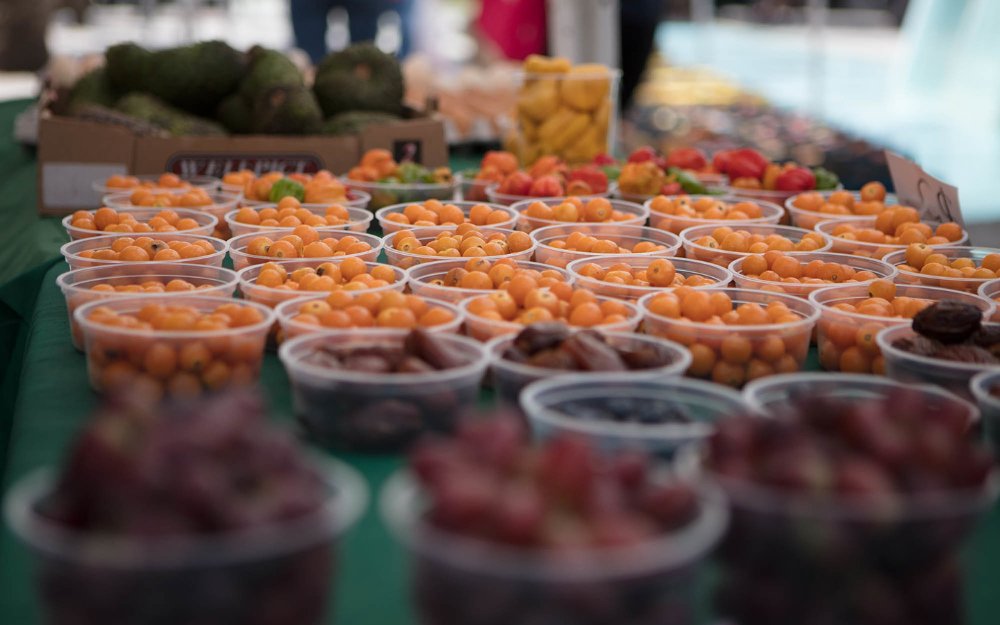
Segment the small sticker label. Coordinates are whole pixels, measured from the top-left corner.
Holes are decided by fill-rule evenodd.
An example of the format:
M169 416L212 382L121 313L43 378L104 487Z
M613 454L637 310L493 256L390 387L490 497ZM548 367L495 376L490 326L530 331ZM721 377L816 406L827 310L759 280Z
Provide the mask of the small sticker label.
M316 156L309 154L241 154L237 155L203 154L182 154L174 154L167 162L167 170L176 174L183 178L197 176L211 176L220 178L231 171L250 170L257 175L275 170L285 173L315 173L322 168L323 164Z
M42 205L56 209L85 209L96 208L101 202L102 194L94 188L94 183L105 179L113 175L123 175L129 173L125 163L97 163L51 162L42 164Z
M416 163L423 163L423 144L421 140L411 139L398 139L393 141L392 153L397 163L411 162Z
M886 157L897 198L901 204L911 206L918 210L922 221L933 223L956 222L965 230L964 220L961 211L957 187L943 182L932 176L915 163L886 149Z

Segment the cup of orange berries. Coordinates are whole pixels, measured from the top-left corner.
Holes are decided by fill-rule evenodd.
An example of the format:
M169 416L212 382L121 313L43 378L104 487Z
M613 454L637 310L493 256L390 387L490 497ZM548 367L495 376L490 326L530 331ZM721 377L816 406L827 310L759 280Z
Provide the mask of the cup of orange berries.
M629 300L636 300L650 293L683 286L695 288L725 287L731 285L732 275L727 268L710 263L682 258L666 258L649 256L609 255L576 260L568 265L567 269L574 275L577 286L591 290L597 295Z
M820 310L816 337L821 367L827 370L854 373L871 373L881 375L885 373L885 361L876 342L876 335L884 328L911 324L913 317L925 307L942 300L955 300L978 307L988 316L994 313L996 306L991 301L969 293L957 293L951 290L914 284L895 284L887 280L878 280L868 285L837 285L814 291L808 297Z
M518 214L517 229L528 232L547 226L581 223L589 224L610 223L643 226L649 216L649 209L644 205L624 200L595 197L591 198L567 197L558 199L541 199L525 200L514 203L510 207Z
M286 197L274 205L245 206L229 212L225 216L225 221L234 237L266 230L292 230L301 225L306 225L316 228L339 229L363 233L367 231L373 219L372 213L363 208L334 203L318 208L306 208L294 198Z
M110 194L103 198L104 205L119 210L126 210L139 207L182 208L197 210L213 215L218 221L215 232L211 234L225 239L230 236L224 219L226 214L237 207L241 196L234 194L213 192L197 187L193 187L183 191L162 191L144 188L137 188L128 193Z
M171 298L142 296L90 302L76 309L73 316L82 329L91 387L100 392L111 393L128 388L139 389L146 397L155 400L162 397L187 398L228 388L254 386L258 381L268 331L275 319L273 310L256 303L217 297L179 295Z
M469 336L484 341L503 335L519 332L524 326L539 322L562 321L574 327L595 329L610 332L633 332L638 325L641 317L639 309L634 304L614 298L598 296L589 290L575 287L567 283L558 283L545 287L530 288L530 283L511 285L506 289L461 300L460 307L466 314L466 331Z
M282 339L287 340L305 334L343 328L383 328L406 329L422 328L431 332L458 333L465 316L456 304L426 299L418 295L395 291L374 289L365 291L333 291L329 295L302 297L287 301L277 307L275 311L282 330Z
M204 296L231 297L235 292L238 281L237 274L227 268L190 264L149 262L145 263L117 263L72 270L58 275L56 282L65 297L69 318L73 345L77 350L83 351L83 334L73 315L76 309L84 304L101 299L113 299L143 295L159 295L166 296L195 294Z
M451 258L482 258L492 261L503 259L530 260L534 252L535 244L527 233L506 229L487 227L479 227L467 223L451 228L420 228L399 230L384 237L384 250L389 263L406 269L427 262Z
M408 271L408 286L413 293L434 300L456 303L468 297L488 294L495 290L506 290L512 287L516 289L547 287L557 283L573 283L573 276L566 270L531 261L503 259L493 261L481 258L471 258L436 261L411 267Z
M63 218L62 223L72 241L102 235L171 232L180 232L203 235L211 235L216 231L218 219L210 214L191 209L181 209L137 208L116 210L110 207L102 207L93 211L80 210Z
M168 191L183 192L192 188L198 188L208 191L213 191L219 188L220 179L210 176L197 176L182 178L174 173L166 172L158 175L142 175L138 176L117 174L96 180L92 184L92 189L104 195L112 193L118 193L139 188L153 189L159 191Z
M873 258L883 258L890 253L903 250L911 244L922 244L931 247L948 247L961 245L968 240L968 234L955 221L933 225L919 221L919 215L914 208L902 206L893 206L874 217L858 217L827 221L816 225L816 231L832 238L832 251Z
M232 238L229 242L229 253L235 269L239 270L251 265L300 259L333 260L353 257L372 262L376 260L382 247L382 240L378 237L365 233L351 233L335 228L315 228L311 226L301 225L290 231L278 230L257 232Z
M488 226L499 228L513 229L517 218L517 213L507 206L471 201L445 201L430 199L419 203L398 204L387 206L375 212L375 216L384 234L390 234L402 229L437 227L453 227L463 224L471 224L477 227Z
M690 195L668 196L660 195L648 200L644 204L649 210L649 222L651 226L678 234L689 227L707 225L778 224L784 215L784 210L778 205L769 202L744 200L730 196L723 197L708 195Z
M228 248L227 242L213 237L173 232L141 234L121 234L96 236L69 242L60 247L61 254L72 269L120 263L163 262L221 266Z
M407 282L406 272L390 265L362 260L356 256L337 260L313 260L301 259L293 261L273 262L248 266L238 272L240 293L247 299L272 307L288 300L309 295L344 290L349 292L364 291L379 292L393 290L403 292Z
M928 286L937 286L951 290L977 293L979 288L986 283L1000 276L1000 249L968 246L956 246L933 248L926 245L912 244L905 249L884 256L884 261L899 270L897 282L908 284L920 284Z
M737 287L790 294L805 298L810 292L834 284L846 283L867 284L879 279L892 280L898 273L897 269L884 261L851 255L826 252L809 252L789 253L774 250L759 254L751 254L732 262L729 267Z
M645 255L669 257L675 256L681 245L680 237L670 232L646 226L611 224L580 224L548 226L532 231L531 238L536 242L535 261L555 267L565 267L572 261L593 256L614 254Z
M738 288L700 289L681 287L670 292L650 293L637 302L643 312L645 333L671 340L686 346L691 353L692 361L687 374L737 388L749 381L774 374L800 371L804 366L814 325L819 317L819 311L814 304L791 295Z
M870 216L877 215L899 202L895 195L887 193L883 183L875 181L864 184L859 191L838 190L834 191L809 191L794 195L786 200L784 205L793 225L801 228L814 229L817 224L827 221L860 216Z
M710 225L687 228L680 233L684 248L684 255L688 258L714 263L727 268L734 260L752 253L762 253L772 250L788 252L826 251L831 248L832 242L827 235L795 227L767 224L769 225L750 225L722 226Z

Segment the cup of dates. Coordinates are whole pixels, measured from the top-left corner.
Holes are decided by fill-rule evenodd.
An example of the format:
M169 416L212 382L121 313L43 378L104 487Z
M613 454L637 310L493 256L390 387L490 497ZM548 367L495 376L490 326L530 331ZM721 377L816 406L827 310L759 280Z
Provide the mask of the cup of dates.
M728 513L716 487L706 483L681 481L637 451L605 456L585 439L573 436L557 437L537 447L528 446L521 423L516 420L481 419L462 424L453 439L431 439L413 447L409 468L391 477L380 495L383 518L394 535L412 554L415 606L420 622L441 625L686 625L696 622L694 585L701 565L725 527Z
M585 437L602 450L640 449L654 455L670 458L681 448L703 442L713 431L719 421L746 411L746 406L739 392L723 385L682 377L649 379L633 374L595 374L589 375L565 375L533 382L523 389L519 401L535 438L543 440L553 437L571 434Z
M486 345L490 355L493 387L501 401L517 406L520 391L532 381L560 375L616 374L627 379L639 375L659 378L681 376L690 364L691 356L687 349L677 343L656 337L624 332L601 333L591 329L575 329L560 322L544 322L529 325L516 335L503 335L492 340Z
M334 574L336 543L365 509L368 488L359 474L343 463L306 454L289 434L266 427L263 405L251 395L229 395L182 406L151 409L123 400L106 407L83 428L61 470L42 469L23 478L7 495L5 509L9 526L31 549L37 560L37 588L45 622L54 625L278 625L323 623Z
M971 304L954 300L942 300L924 309L913 318L912 326L899 326L880 331L875 339L885 358L886 375L894 379L907 382L924 382L939 385L963 397L971 398L970 383L973 376L980 372L1000 367L1000 323L983 322L983 309Z
M852 393L852 379L873 376L819 375L842 387L842 392L809 394L807 385L769 405L766 415L734 417L721 422L705 448L705 462L712 476L721 484L731 504L732 524L718 551L721 576L715 597L716 613L742 625L823 623L935 625L964 623L962 580L957 551L995 500L998 486L992 454L975 440L967 401L928 396L928 390L888 382L879 396L869 386ZM775 376L758 384L777 386L782 379L807 376Z
M399 451L426 432L450 432L461 415L475 408L481 381L490 361L484 345L466 337L428 332L423 329L351 328L301 336L285 342L279 349L279 356L289 376L296 415L307 435L322 445L359 451Z

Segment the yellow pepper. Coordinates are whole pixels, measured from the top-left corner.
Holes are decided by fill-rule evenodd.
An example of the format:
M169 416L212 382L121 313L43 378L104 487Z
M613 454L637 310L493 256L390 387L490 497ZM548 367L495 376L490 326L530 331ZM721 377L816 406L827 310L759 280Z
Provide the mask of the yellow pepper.
M519 95L517 103L519 113L537 122L543 121L555 112L559 105L558 88L555 80L546 79L542 80L536 80L524 86Z
M565 103L580 111L589 112L595 110L608 98L610 87L607 68L602 65L586 64L574 67L560 82L560 96Z

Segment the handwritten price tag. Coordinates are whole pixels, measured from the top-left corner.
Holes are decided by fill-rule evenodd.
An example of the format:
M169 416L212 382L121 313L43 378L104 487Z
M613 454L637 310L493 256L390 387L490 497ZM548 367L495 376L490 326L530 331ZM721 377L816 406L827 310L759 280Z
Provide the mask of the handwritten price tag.
M961 211L957 187L945 183L930 175L915 163L886 149L885 154L897 197L901 204L915 207L920 213L922 221L937 223L952 221L957 223L965 230L965 226Z

